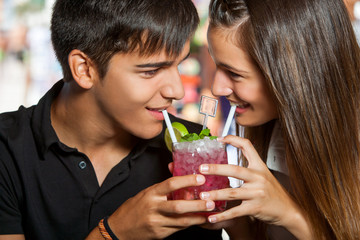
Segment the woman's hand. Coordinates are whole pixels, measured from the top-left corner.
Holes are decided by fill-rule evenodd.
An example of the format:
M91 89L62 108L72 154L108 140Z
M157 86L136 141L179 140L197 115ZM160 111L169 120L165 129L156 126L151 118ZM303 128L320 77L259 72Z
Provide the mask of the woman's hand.
M241 149L242 153L248 161L248 168L233 165L207 164L200 165L200 173L205 174L227 176L239 179L244 180L244 184L239 188L231 188L202 193L201 196L203 200L225 200L229 201L236 200L242 200L241 204L223 212L215 215L209 216L208 220L213 223L244 216L251 216L268 223L282 226L286 228L295 235L301 235L301 231L305 231L309 232L308 226L300 209L289 194L276 179L259 156L257 152L249 140L234 136L228 136L221 140L221 141Z

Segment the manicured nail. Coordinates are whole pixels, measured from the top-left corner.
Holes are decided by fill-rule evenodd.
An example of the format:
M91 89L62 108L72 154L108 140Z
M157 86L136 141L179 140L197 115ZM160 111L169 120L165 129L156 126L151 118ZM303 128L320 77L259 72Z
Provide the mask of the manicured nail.
M210 223L215 223L217 220L215 216L210 216L209 215L208 220Z
M200 195L201 199L205 200L209 198L210 196L211 195L207 192L201 192Z
M216 138L216 140L220 142L224 140L224 137L220 137Z
M200 171L203 172L208 172L209 170L209 166L206 164L202 164L200 167Z
M210 210L214 208L215 207L215 203L212 201L207 201L206 204L206 208Z
M197 175L196 177L196 181L199 183L204 183L205 181L205 177L201 175Z

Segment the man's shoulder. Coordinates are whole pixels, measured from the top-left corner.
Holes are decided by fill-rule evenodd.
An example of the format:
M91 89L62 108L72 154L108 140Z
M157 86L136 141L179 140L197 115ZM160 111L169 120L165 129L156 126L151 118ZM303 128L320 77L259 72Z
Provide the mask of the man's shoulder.
M30 122L31 114L33 107L27 108L26 108L22 106L16 111L8 112L4 112L0 114L0 136L9 134L11 132L18 130L27 125L28 124L25 124Z

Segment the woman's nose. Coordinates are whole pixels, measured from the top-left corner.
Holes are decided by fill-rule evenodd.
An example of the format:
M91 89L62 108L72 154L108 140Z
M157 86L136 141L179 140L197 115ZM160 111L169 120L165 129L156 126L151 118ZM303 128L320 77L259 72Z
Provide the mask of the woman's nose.
M222 71L217 69L215 73L215 74L212 86L212 91L213 95L218 97L223 96L228 96L232 94L233 93L231 81L227 75Z

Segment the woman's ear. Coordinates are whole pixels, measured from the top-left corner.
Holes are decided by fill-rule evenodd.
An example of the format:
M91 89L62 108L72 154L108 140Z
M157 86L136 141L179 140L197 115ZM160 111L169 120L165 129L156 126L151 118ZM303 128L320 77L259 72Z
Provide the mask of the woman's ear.
M93 69L94 67L91 61L86 54L79 50L75 49L70 52L68 59L69 64L72 74L73 78L77 83L79 86L85 89L89 89L93 86L95 79L94 73Z

